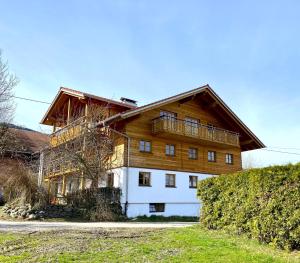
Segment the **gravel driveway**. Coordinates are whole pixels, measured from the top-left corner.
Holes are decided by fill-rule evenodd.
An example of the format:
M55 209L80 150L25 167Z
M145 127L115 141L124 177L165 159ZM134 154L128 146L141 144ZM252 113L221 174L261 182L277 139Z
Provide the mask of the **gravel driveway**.
M164 222L160 223L136 222L90 222L84 223L78 222L50 222L30 221L26 222L14 221L6 221L0 220L0 231L25 232L37 232L41 231L64 230L93 230L101 228L109 229L124 228L170 228L187 227L198 223L193 222Z

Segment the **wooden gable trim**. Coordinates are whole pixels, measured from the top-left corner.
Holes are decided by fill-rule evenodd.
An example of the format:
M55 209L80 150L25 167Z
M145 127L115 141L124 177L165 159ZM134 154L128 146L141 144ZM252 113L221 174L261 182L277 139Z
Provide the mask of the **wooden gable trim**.
M60 89L43 117L40 123L42 124L46 124L48 120L49 123L49 121L48 116L52 113L60 99L64 94L69 96L78 98L80 100L85 101L89 99L93 99L92 100L105 102L108 104L117 106L123 108L125 112L127 109L132 109L136 108L135 106L105 98L86 93L64 87L60 87Z

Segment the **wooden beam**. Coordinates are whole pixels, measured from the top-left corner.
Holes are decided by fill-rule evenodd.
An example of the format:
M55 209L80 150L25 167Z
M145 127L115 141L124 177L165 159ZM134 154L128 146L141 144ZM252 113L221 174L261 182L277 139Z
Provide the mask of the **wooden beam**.
M254 141L251 139L249 140L247 140L240 143L242 145L247 145L252 143Z
M69 97L68 101L68 105L67 120L67 124L70 124L71 108L71 100Z
M80 183L80 190L84 190L85 188L85 178L82 171L81 177L80 180L81 178Z
M53 123L53 134L56 130L56 123Z
M62 186L62 196L65 196L66 188L66 175L63 175Z
M191 100L194 100L196 96L196 93L195 95L187 97L187 98L182 99L178 101L180 105L181 104L185 103Z
M88 115L88 104L86 102L85 107L85 117L89 116Z

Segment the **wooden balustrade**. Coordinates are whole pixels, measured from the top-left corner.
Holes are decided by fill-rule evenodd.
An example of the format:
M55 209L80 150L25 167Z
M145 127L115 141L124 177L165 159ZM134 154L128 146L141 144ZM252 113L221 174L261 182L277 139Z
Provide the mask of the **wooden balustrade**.
M50 135L50 144L53 148L54 147L66 142L75 138L81 134L85 126L86 122L85 123L86 118L84 117L82 117L80 118L60 129Z
M173 118L159 117L152 120L152 133L157 134L165 132L178 135L214 142L235 146L239 146L239 134L234 132L210 126L200 124L190 123L186 121Z

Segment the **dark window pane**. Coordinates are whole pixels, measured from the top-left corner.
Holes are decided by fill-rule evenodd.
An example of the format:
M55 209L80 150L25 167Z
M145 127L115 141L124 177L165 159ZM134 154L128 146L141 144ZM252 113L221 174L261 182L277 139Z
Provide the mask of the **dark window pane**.
M149 212L164 212L165 210L165 204L163 203L150 203L149 206Z
M189 176L189 187L192 188L196 188L197 186L198 177L196 176Z
M148 172L139 172L139 186L150 186L150 173Z

